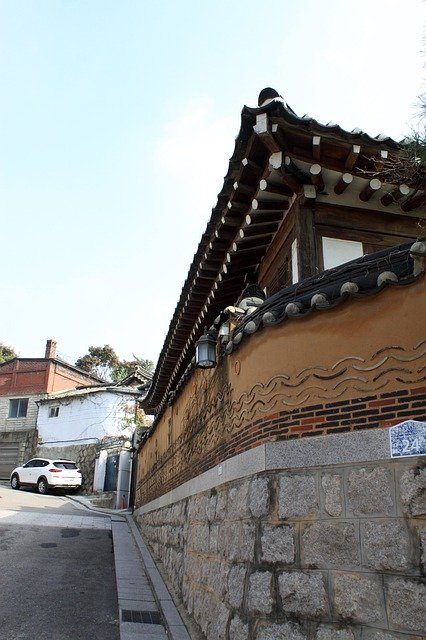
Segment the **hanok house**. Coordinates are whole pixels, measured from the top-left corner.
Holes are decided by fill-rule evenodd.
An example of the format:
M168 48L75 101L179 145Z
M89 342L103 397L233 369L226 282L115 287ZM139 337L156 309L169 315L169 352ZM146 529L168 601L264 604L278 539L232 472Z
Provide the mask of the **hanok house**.
M388 440L391 426L411 420L410 428L425 429L425 266L426 258L424 193L421 189L421 171L407 169L406 146L384 136L373 138L358 129L348 133L335 124L323 125L308 117L298 117L272 89L261 92L258 108L244 107L234 150L222 188L178 301L143 409L156 415L153 426L139 450L135 518L156 555L162 560L173 585L206 638L264 640L268 638L326 639L391 638L424 637L425 592L419 578L425 556L424 503L421 498L425 470L418 446L407 445L410 456L394 457Z
M67 363L56 356L56 342L52 340L47 340L44 358L25 358L17 357L0 364L0 479L8 478L13 468L21 464L36 453L38 442L37 420L38 408L37 402L48 393L60 391L81 385L88 385L99 384L100 379L74 366Z

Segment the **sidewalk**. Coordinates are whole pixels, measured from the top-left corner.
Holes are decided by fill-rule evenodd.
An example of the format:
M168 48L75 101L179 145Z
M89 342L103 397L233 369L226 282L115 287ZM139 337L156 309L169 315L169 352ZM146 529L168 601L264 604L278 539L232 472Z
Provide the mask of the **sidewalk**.
M94 507L87 498L80 496L76 498L70 498L91 510L111 515L111 527L113 538L119 612L120 640L192 640L149 551L128 509L120 511Z

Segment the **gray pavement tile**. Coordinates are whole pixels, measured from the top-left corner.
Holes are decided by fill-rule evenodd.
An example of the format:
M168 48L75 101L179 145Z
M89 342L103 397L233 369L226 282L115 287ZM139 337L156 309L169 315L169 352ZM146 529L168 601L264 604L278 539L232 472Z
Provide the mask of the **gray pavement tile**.
M165 628L161 625L138 623L134 623L120 622L120 632L121 640L123 640L123 634L133 634L128 637L133 640L133 636L136 638L146 638L150 640L160 640L167 639L167 634Z
M151 591L125 590L118 590L118 598L137 600L149 600L154 597Z
M142 611L154 611L158 612L158 608L155 600L136 600L121 598L119 596L118 601L119 607L122 609Z

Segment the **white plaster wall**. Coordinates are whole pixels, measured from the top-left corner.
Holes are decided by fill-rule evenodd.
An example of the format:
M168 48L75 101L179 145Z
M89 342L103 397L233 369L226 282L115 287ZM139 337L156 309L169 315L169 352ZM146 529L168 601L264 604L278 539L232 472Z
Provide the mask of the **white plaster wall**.
M100 440L106 436L131 435L132 429L125 426L125 420L134 418L134 399L130 396L123 396L109 392L100 392L72 398L65 398L40 405L37 424L40 437L45 445L50 442L71 442L86 439L96 438ZM59 407L59 415L55 417L49 417L49 408L55 405Z

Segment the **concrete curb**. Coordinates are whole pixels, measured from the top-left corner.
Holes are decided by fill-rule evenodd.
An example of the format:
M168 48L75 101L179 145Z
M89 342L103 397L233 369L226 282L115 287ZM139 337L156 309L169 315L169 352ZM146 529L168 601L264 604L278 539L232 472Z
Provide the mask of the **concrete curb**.
M192 640L175 604L169 592L145 542L144 541L138 528L130 514L126 514L125 516L131 532L141 555L142 561L154 593L167 628L168 635L171 640Z
M130 509L112 509L97 507L91 503L90 499L84 496L68 495L67 493L66 498L72 501L81 505L85 508L89 510L110 515L117 515L125 517L127 513L128 514L132 514Z

